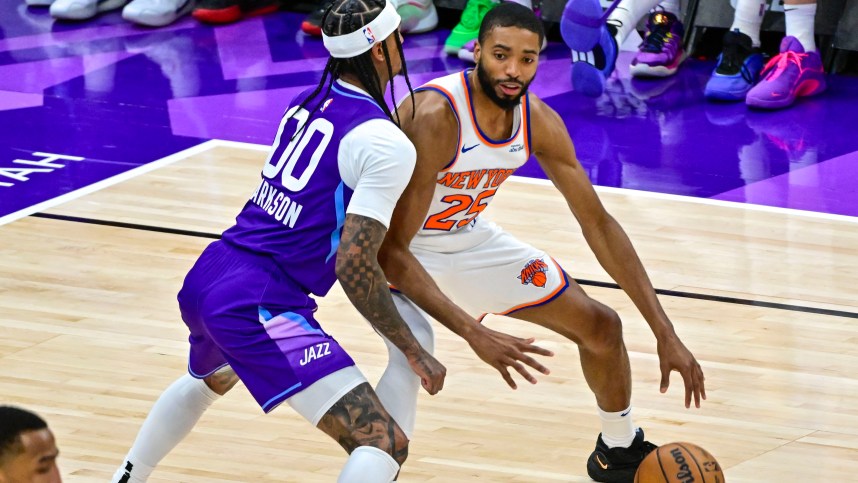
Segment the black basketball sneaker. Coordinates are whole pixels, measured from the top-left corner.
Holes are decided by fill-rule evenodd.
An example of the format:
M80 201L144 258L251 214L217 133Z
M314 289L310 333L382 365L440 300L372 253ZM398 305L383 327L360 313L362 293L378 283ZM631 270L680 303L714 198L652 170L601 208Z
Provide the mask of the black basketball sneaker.
M595 481L603 483L633 483L637 468L648 454L657 448L655 444L645 441L643 430L638 428L632 444L627 448L616 447L611 449L605 444L600 433L597 440L596 447L587 462L588 475Z

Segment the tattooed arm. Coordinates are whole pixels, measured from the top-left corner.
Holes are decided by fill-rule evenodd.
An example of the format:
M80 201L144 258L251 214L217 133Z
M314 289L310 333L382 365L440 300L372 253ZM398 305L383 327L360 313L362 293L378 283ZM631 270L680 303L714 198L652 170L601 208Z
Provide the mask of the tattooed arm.
M407 324L402 319L393 302L385 276L377 260L378 251L386 232L385 226L380 222L371 218L354 214L347 214L343 228L336 261L336 274L347 296L360 313L370 322L376 331L392 342L407 358L412 369L421 379L423 387L431 394L437 393L443 386L446 369L418 343Z

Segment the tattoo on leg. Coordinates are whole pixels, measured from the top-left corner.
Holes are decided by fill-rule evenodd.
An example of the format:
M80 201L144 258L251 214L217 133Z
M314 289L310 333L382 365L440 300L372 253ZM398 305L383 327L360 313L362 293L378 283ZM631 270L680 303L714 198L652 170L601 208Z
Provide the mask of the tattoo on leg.
M205 381L211 390L222 396L236 385L239 379L235 372L228 365L226 367L205 378Z
M368 383L363 383L344 396L330 408L318 424L319 429L332 437L350 454L357 446L373 446L391 454L400 465L406 460L408 449L408 441L401 429L383 407L380 401Z

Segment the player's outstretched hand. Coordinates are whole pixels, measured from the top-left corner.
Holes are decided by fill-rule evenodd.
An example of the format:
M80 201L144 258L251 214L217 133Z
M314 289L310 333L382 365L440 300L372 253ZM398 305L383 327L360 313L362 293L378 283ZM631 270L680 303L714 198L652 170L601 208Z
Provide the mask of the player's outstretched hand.
M446 369L433 355L422 349L417 356L408 358L411 369L420 377L422 386L430 395L434 395L440 391L443 387L444 381L446 374Z
M706 399L704 382L705 378L701 367L694 357L676 335L658 341L657 348L660 364L661 375L660 392L665 393L669 386L670 371L678 371L683 378L685 389L685 407L690 408L692 395L696 408L700 408L700 401Z
M508 368L512 367L531 384L536 384L537 380L527 371L526 365L547 376L551 372L539 362L528 355L530 353L551 357L554 353L533 344L534 338L525 339L513 336L481 326L480 331L467 341L479 358L499 371L503 378L512 389L516 389L517 385L510 374Z

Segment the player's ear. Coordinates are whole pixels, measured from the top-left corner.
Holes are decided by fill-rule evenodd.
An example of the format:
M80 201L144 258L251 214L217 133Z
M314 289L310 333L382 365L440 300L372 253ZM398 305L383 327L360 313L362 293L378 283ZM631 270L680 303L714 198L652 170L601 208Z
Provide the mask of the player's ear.
M378 62L385 63L385 58L384 51L382 47L383 42L384 44L389 39L386 39L382 42L378 42L372 46L371 50L371 54L374 60ZM387 51L390 51L389 47Z
M481 46L479 41L475 41L474 52L474 61L479 64L479 60L481 55Z

